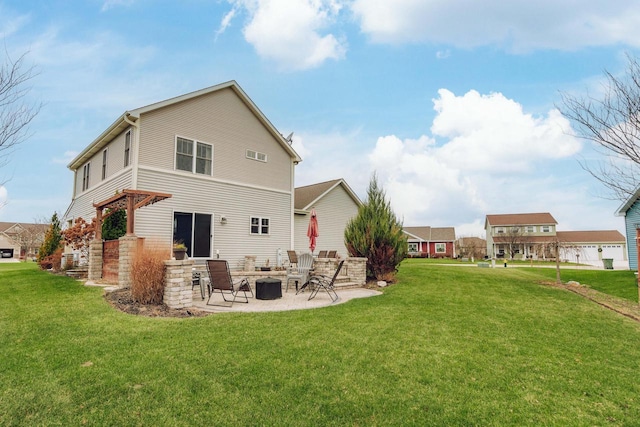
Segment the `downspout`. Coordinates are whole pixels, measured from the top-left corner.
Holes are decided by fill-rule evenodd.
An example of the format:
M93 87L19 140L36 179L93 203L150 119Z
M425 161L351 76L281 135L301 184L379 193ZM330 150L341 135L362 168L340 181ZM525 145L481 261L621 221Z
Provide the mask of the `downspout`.
M131 125L133 130L131 137L131 141L130 154L134 157L130 159L130 165L132 169L132 179L131 183L132 189L137 189L138 171L139 144L139 127L138 123L130 120L129 117L130 113L126 111L123 115L123 120L127 123Z
M298 163L293 160L291 168L291 178L290 176L291 183L291 187L290 192L291 190L290 207L290 244L288 250L295 250L295 216L294 212L295 206L295 167Z

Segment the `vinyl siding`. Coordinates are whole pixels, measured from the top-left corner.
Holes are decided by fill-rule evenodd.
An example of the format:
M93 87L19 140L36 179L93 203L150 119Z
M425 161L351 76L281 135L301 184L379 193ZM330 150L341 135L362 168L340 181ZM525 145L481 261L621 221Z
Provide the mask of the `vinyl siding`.
M179 174L169 174L159 171L140 168L138 177L139 187L151 191L158 191L170 193L172 197L156 204L139 209L136 213L135 231L136 235L168 244L173 240L173 212L186 212L212 214L212 250L211 257L215 256L216 250L220 250L220 258L228 260L231 269L239 269L243 264L245 255L256 255L256 265L263 265L268 258L271 266L275 266L278 249L286 254L291 238L290 215L291 193L266 189L230 184L199 177L186 177ZM266 217L270 219L270 235L250 235L250 220L252 216ZM227 216L227 223L223 225L219 224L221 215Z
M628 254L629 268L632 270L638 270L638 254L636 242L636 230L640 225L640 202L636 201L625 214L625 227L628 250Z
M65 216L61 219L63 227L68 220L73 220L76 218L81 217L88 220L96 216L96 212L93 203L98 203L114 195L116 191L120 191L127 188L131 188L131 170L130 168L99 182L99 186L92 187L87 191L74 199L71 203Z
M139 159L140 165L174 171L175 153L175 139L178 135L213 145L213 178L238 182L287 191L292 189L291 172L293 165L290 156L273 136L231 89L225 89L143 114L140 119L140 144ZM267 154L267 163L245 158L247 149ZM177 171L186 177L192 173Z
M344 258L348 255L344 242L344 231L348 221L358 214L358 206L340 184L320 199L314 206L317 214L319 233L314 254L321 250L337 250L339 255ZM301 252L309 252L309 240L306 234L310 217L309 215L302 215L296 214L294 219L295 223L295 250Z
M105 147L91 157L90 178L88 192L93 191L104 182L124 169L124 152L125 130ZM75 171L75 196L82 195L83 169L86 162ZM105 181L102 178L103 150L107 149L107 170ZM132 130L132 146L133 144L133 132ZM133 156L133 149L130 155Z

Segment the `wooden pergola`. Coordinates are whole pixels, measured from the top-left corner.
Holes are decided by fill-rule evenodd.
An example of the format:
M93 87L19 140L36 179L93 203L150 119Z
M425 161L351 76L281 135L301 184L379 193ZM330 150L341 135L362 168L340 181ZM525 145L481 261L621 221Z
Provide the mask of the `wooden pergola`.
M97 225L94 239L101 240L102 238L101 232L103 220L118 210L126 210L127 216L127 226L126 235L134 235L134 213L136 209L173 197L171 194L139 190L125 189L115 195L99 203L92 204L96 209L96 213ZM103 215L105 209L110 211Z

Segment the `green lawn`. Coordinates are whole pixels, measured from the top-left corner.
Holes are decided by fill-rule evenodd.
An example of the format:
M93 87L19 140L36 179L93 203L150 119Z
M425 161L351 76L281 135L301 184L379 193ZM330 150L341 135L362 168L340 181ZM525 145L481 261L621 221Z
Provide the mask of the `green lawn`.
M486 269L430 265L413 262L402 264L397 285L386 288L382 296L357 300L327 308L296 312L213 315L205 318L167 319L136 317L117 312L104 302L101 289L83 287L73 280L40 272L30 264L0 264L0 425L354 425L636 425L640 416L638 365L640 358L640 325L569 292L537 284L546 277L534 269Z
M636 302L638 302L638 287L637 278L633 271L625 270L596 270L564 269L561 269L561 278L562 282L576 281L598 291ZM538 274L543 275L551 280L555 280L556 276L556 270L547 268L537 268L531 269Z

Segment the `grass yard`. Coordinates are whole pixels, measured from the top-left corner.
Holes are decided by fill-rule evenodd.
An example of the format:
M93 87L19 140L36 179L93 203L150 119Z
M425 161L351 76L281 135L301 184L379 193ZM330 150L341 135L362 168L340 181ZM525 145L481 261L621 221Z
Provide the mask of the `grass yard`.
M640 383L637 376L640 357L640 324L569 292L537 284L547 277L534 268L482 269L410 262L402 264L398 284L385 289L384 295L321 309L294 312L214 315L203 318L182 319L137 317L114 311L102 298L102 289L83 287L73 280L36 271L34 264L0 264L0 425L311 425L484 425L636 425L640 416Z
M633 271L625 270L596 270L564 269L561 269L561 278L562 282L575 281L601 292L629 300L634 302L638 302L638 287L637 278ZM554 282L556 278L556 270L547 268L535 268L532 270L539 274L547 277Z

